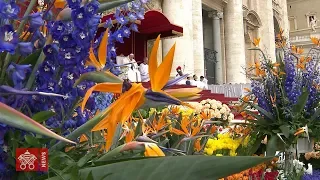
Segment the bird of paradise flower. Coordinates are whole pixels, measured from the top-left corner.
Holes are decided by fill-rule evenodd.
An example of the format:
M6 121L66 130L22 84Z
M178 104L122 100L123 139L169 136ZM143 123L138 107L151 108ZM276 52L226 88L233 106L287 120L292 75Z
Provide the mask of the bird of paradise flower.
M111 146L113 137L118 123L124 124L126 120L130 117L133 111L136 110L149 103L156 104L170 104L190 106L188 103L185 103L171 95L171 93L175 94L178 92L170 90L170 95L167 91L162 90L167 84L172 82L168 82L174 57L175 45L172 46L172 47L160 65L158 67L157 59L157 55L160 39L160 34L155 42L151 52L149 64L149 73L151 85L151 89L145 89L141 83L131 83L127 81L122 81L118 83L114 83L106 82L97 84L88 90L85 95L81 107L82 111L84 110L87 100L94 91L116 93L122 95L103 112L104 118L91 130L94 131L107 130L106 143L106 150L109 150ZM180 90L182 94L185 93L185 97L197 96L200 91L198 88L189 89L185 92ZM98 67L102 64L93 63ZM91 60L95 58L90 55ZM107 35L102 38L106 39ZM106 56L101 57L103 60ZM105 43L107 41L101 40ZM99 56L99 62L101 60Z

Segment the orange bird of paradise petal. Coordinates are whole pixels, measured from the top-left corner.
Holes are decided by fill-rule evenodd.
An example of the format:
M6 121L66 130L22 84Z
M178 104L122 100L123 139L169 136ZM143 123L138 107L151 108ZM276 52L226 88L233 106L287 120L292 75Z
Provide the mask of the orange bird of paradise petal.
M260 40L262 39L258 38L254 38L253 43L255 47L258 47L260 43Z
M190 105L181 101L175 97L172 96L168 93L162 90L168 81L170 76L171 69L174 56L175 44L171 49L165 57L161 64L160 64L158 68L157 59L157 52L159 45L160 35L156 40L153 48L151 54L149 62L149 72L151 84L151 89L146 90L141 84L135 83L130 83L126 81L122 83L101 83L97 84L88 90L85 95L81 107L82 111L84 110L86 102L87 102L91 94L95 91L116 93L117 94L121 94L120 97L105 110L104 109L103 113L105 117L91 130L94 131L107 130L106 139L106 150L110 149L116 128L119 123L123 124L131 115L133 111L139 108L148 100L155 102L165 103L179 105L185 105L191 107ZM95 58L92 50L91 52L90 59L92 63L98 65L102 65L102 61L98 62ZM105 54L102 53L98 54L99 58L105 59ZM104 46L107 41L102 40L100 45ZM107 35L105 33L104 39L107 39ZM99 52L101 49L99 47Z
M109 33L108 32L108 28L107 28L101 40L98 51L98 60L95 55L92 47L90 48L89 53L89 59L85 64L87 65L94 66L98 71L103 70L106 64L107 55L107 51L106 49L108 45L108 37Z

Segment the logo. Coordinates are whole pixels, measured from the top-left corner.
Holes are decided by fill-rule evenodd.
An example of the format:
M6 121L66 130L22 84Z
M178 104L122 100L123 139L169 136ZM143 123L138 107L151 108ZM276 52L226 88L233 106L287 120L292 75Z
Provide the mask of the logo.
M48 170L48 149L46 148L17 148L16 151L16 171L38 171L47 172Z

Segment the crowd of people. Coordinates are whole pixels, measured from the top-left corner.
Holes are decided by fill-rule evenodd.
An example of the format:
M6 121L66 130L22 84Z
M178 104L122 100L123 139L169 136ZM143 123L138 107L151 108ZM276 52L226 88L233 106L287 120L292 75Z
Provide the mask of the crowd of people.
M139 66L138 64L134 58L134 54L130 53L127 57L122 54L119 56L117 56L116 63L121 67L122 71L125 75L125 78L131 81L132 82L148 82L150 81L148 69L148 59L146 56L143 61ZM189 76L179 82L178 84L182 85L186 85L195 86L202 89L208 89L207 79L203 76L200 76L200 80L198 80L198 76L197 75L193 75L192 77ZM180 66L176 68L177 74L176 76L184 76L183 71L181 67Z

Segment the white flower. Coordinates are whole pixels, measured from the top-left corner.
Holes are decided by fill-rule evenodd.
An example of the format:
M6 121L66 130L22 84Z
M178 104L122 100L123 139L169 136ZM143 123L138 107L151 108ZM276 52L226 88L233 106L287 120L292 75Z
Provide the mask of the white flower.
M231 113L228 117L228 121L230 121L234 120L234 115Z
M225 121L229 118L225 115L223 117L224 122Z
M219 102L217 102L217 108L220 108L218 109L222 108L222 104L219 100Z
M225 114L226 112L226 108L222 107L220 110L221 115L222 114Z
M210 104L205 104L205 108L210 108Z
M215 104L211 104L211 109L217 110L215 109L217 109L217 105Z

